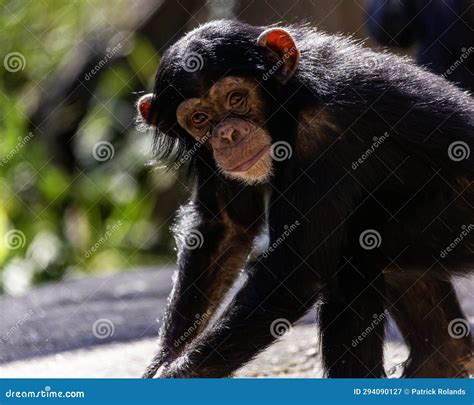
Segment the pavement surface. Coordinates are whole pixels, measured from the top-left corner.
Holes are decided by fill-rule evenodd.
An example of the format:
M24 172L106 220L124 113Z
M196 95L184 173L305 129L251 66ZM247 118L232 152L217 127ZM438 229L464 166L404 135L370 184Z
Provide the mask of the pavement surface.
M47 285L36 289L21 297L0 297L0 377L140 377L155 349L159 323L171 285L172 268L159 269L143 269L125 272L105 277L91 277ZM323 377L319 347L317 328L314 324L314 310L278 341L237 373L236 377ZM389 327L386 348L386 369L390 377L397 377L401 372L401 364L409 354L392 322ZM474 320L474 277L456 282L457 291L465 311L473 326Z
M0 297L1 316L0 321L0 363L39 356L120 341L129 341L157 335L159 325L157 320L162 314L171 286L172 269L166 268L160 270L150 269L133 270L104 277L90 277L42 286L21 297ZM113 328L113 334L107 330Z
M138 378L144 370L156 346L156 340L148 338L133 342L125 343L116 343L89 349L85 349L42 357L32 360L13 362L0 367L0 378ZM258 378L323 378L318 340L318 335L316 327L311 325L300 325L293 328L276 343L263 352L250 363L236 373L236 377ZM387 356L386 369L391 370L390 377L397 377L401 372L401 368L395 367L405 360L408 354L404 345L396 342L389 342L386 348Z

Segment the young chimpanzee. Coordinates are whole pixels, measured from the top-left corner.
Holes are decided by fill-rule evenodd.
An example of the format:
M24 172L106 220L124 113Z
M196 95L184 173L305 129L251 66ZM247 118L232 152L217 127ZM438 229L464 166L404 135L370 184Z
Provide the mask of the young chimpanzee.
M160 336L159 350L144 376L179 377L227 377L275 340L274 321L295 322L319 300L323 359L328 377L383 377L384 315L391 313L411 350L403 375L413 377L466 377L471 357L469 326L460 308L449 277L454 274L467 274L474 266L474 138L474 101L469 95L443 79L396 55L374 52L350 40L298 26L282 28L253 27L236 21L213 21L187 34L163 55L153 94L141 97L137 107L144 122L156 128L157 152L165 158L188 161L196 183L191 202L181 209L175 232L178 248L178 268ZM209 320L244 267L248 279L216 322ZM248 260L256 236L268 229L269 248L255 260Z

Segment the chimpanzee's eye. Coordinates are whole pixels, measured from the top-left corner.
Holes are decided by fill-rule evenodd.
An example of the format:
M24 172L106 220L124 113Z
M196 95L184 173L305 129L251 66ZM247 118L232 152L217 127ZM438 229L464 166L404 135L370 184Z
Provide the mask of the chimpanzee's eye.
M239 105L243 102L244 98L244 94L240 93L242 92L235 91L235 92L230 93L228 97L228 102L231 107L234 107Z
M201 125L207 121L209 117L208 116L208 115L202 112L197 112L193 114L191 118L194 125Z

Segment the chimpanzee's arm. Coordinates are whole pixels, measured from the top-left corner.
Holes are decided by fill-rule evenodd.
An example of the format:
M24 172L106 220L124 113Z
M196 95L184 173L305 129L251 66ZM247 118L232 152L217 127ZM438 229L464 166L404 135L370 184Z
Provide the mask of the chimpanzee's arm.
M253 240L262 224L263 200L261 191L254 187L245 187L227 182L224 188L221 180L214 172L210 178L198 178L194 195L191 201L181 209L179 222L174 231L178 247L178 267L159 338L159 350L143 377L152 377L161 365L174 359L195 336L203 330L215 310L243 267L252 245Z
M338 186L338 180L324 172L326 178L317 179L313 189L295 184L286 191L284 186L280 191L273 188L269 216L270 240L271 249L262 255L253 267L249 271L249 278L218 323L197 338L174 363L169 366L160 376L167 378L190 377L221 377L228 376L276 339L278 335L274 329L276 323L283 317L283 323L292 323L299 319L314 303L318 297L321 285L321 279L326 277L324 273L334 273L337 266L344 230L344 223L350 212L349 205L340 194L341 190Z

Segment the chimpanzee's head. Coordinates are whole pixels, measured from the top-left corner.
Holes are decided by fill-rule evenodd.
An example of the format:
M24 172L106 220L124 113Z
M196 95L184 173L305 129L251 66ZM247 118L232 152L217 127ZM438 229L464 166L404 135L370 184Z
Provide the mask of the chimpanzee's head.
M280 86L285 85L292 77L298 66L299 52L291 35L285 30L278 28L263 29L234 21L215 21L193 30L175 44L163 55L157 75L153 94L144 95L138 102L138 112L146 123L157 128L160 135L178 140L179 145L189 152L190 147L195 150L196 143L204 145L203 149L212 155L218 169L227 176L251 183L265 182L272 173L271 147L272 143L268 123L272 113L272 94L261 85L264 80Z

